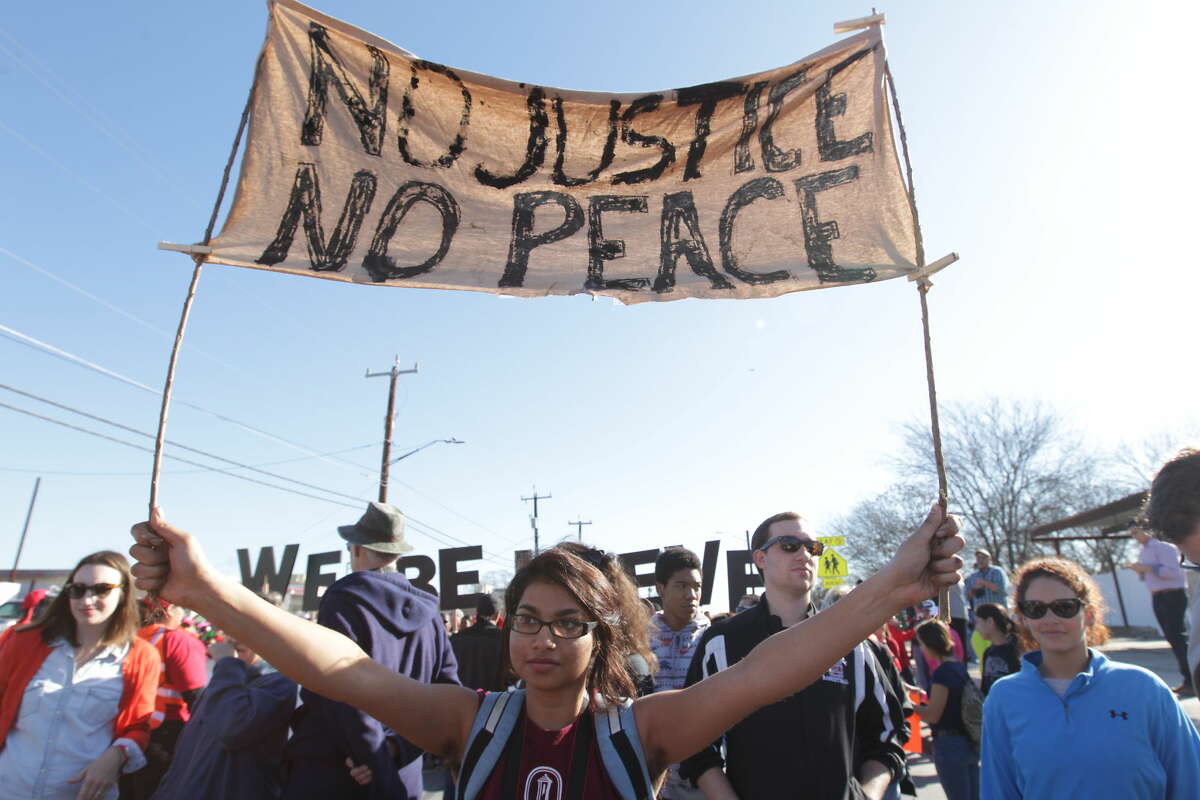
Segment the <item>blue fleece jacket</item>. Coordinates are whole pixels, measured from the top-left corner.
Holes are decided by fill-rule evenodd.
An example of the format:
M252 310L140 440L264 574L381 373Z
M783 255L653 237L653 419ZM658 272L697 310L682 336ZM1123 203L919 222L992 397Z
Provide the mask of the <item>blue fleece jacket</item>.
M208 798L227 800L272 800L280 795L279 766L287 736L287 726L296 702L296 684L261 661L251 666L233 657L225 657L215 664L210 680L178 741L170 767L153 796L153 800L204 800Z
M1061 699L1040 675L1041 652L1025 654L1021 671L996 681L985 701L982 743L981 800L1119 798L1123 800L1165 800L1200 797L1200 735L1164 682L1144 668L1111 660L1093 649L1087 669L1076 676Z
M343 703L334 702L306 689L301 692L302 706L293 722L294 734L284 754L291 770L282 796L287 800L325 800L330 797L378 800L420 800L422 789L422 751L394 734L375 719ZM352 638L373 660L401 674L426 683L459 683L455 658L438 610L438 598L415 587L401 573L353 572L332 585L322 597L317 622ZM356 764L367 764L374 774L371 783L362 788L351 780L344 761L348 756ZM393 758L388 742L398 751Z

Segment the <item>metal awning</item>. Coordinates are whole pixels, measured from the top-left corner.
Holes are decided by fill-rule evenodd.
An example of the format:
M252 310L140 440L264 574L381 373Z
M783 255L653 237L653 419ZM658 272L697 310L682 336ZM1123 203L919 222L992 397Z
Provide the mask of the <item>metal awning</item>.
M1045 542L1123 538L1129 536L1125 532L1144 504L1148 496L1149 491L1141 491L1111 502L1032 529L1030 533L1031 540ZM1067 536L1051 536L1059 531L1081 527L1100 528L1099 534L1079 534Z

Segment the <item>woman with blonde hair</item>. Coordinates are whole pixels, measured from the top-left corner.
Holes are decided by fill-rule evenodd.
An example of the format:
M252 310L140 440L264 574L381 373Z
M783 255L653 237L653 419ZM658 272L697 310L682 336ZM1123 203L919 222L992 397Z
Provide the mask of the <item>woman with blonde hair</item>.
M1023 657L1020 672L999 679L991 687L984 711L981 784L983 800L1006 800L1029 797L1110 797L1125 800L1163 800L1194 796L1200 784L1200 735L1164 682L1153 673L1138 666L1111 661L1095 648L1108 640L1103 598L1095 582L1079 564L1062 558L1038 558L1021 565L1014 577L1018 632L1028 651Z
M103 551L83 557L71 572L68 582L43 614L5 639L0 650L0 800L114 800L118 775L143 767L161 662L154 648L137 637L139 618L127 559L117 552Z
M354 643L334 631L307 624L262 601L236 582L219 577L207 564L195 538L157 519L134 526L137 585L203 614L305 687L374 715L409 742L460 766L458 800L583 796L589 800L651 800L666 768L710 744L726 729L755 710L790 695L814 681L895 612L958 580L960 539L956 521L935 506L921 527L905 542L889 564L834 607L771 637L737 664L685 689L660 692L631 700L635 688L626 657L637 650L633 622L646 616L639 603L632 603L586 558L556 547L539 554L517 573L505 594L504 652L513 671L526 685L522 691L483 694L458 686L419 683L371 661Z

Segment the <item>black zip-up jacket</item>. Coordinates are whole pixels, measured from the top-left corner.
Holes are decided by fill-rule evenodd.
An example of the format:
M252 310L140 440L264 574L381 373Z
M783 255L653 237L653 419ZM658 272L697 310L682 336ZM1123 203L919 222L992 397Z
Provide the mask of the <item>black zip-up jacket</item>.
M711 767L723 768L740 800L850 800L864 796L856 775L864 760L879 761L895 776L902 775L904 758L902 746L888 710L888 687L874 654L866 644L859 644L814 683L790 697L756 711L725 732L724 738L682 762L680 774L693 782ZM742 660L759 642L784 629L779 617L772 615L765 594L756 606L710 627L703 635L692 660L686 684L691 685Z

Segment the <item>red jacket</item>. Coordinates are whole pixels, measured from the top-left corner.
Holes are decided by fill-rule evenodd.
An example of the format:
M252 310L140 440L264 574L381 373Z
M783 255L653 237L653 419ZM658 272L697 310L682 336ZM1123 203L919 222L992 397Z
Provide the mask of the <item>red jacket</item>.
M156 649L142 640L135 637L122 664L124 690L118 705L118 712L114 722L114 738L129 738L144 750L149 741L150 719L155 707L155 697L160 669L160 660ZM2 749L19 710L25 688L50 653L50 646L43 641L41 629L28 629L15 632L5 638L0 646L0 749Z

